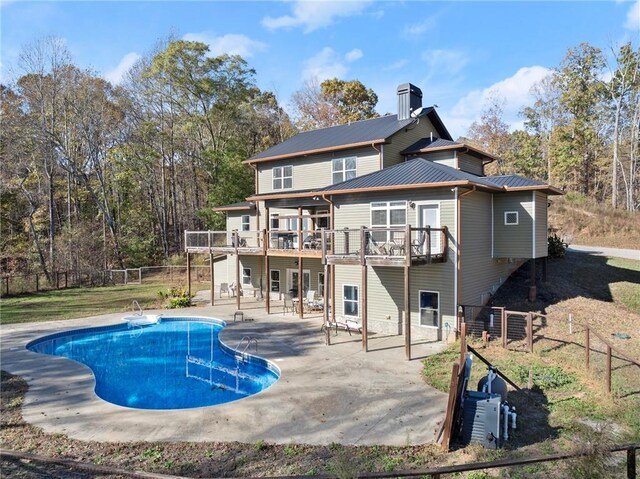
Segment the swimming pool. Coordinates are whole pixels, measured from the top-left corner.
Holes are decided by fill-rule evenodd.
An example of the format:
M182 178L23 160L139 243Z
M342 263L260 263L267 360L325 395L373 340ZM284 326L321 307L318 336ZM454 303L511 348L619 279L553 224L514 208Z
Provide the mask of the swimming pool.
M267 360L247 353L249 344L253 350L254 343L245 340L238 351L220 342L218 335L225 325L223 321L207 318L162 318L158 323L146 325L122 324L64 332L40 338L27 344L27 349L37 353L60 356L82 363L92 370L96 381L95 392L101 399L120 406L145 409L177 409L203 407L227 403L253 395L271 386L280 376L279 368Z

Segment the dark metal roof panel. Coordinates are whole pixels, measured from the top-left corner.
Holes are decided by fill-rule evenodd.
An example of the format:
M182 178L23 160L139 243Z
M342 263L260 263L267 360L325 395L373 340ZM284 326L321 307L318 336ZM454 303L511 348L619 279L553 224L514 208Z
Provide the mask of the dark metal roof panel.
M462 171L421 158L415 158L403 163L378 171L349 180L326 187L320 191L327 192L351 189L355 190L368 188L383 187L463 181L467 181L486 186L495 188L499 186L485 178Z
M293 154L298 152L309 151L377 140L386 139L415 120L414 118L398 121L396 115L388 115L378 118L354 122L300 133L285 141L253 156L250 160Z
M527 178L517 175L500 175L496 176L491 176L487 177L490 181L500 186L513 187L523 187L538 186L547 185L544 182Z
M402 151L401 150L401 154L405 155L413 152L417 152L431 148L440 148L449 146L454 147L458 146L462 147L464 145L458 142L439 138L422 138Z

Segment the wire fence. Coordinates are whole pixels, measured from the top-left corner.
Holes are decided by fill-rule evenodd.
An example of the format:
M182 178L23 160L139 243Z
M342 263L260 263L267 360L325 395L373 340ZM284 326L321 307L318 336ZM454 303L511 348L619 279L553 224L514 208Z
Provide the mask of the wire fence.
M50 274L48 278L44 273L37 273L18 275L5 275L0 277L0 297L5 297L71 288L162 283L169 284L185 284L187 280L187 266L149 266L137 268L114 269L102 271L80 272L61 271ZM209 265L191 265L191 277L193 282L210 282L211 278Z

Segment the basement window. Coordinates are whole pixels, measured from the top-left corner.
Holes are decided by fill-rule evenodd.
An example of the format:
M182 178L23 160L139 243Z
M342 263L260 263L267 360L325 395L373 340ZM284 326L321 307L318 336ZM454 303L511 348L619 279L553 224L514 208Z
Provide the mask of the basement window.
M517 211L508 211L504 213L504 224L507 225L518 225L519 223L519 215Z

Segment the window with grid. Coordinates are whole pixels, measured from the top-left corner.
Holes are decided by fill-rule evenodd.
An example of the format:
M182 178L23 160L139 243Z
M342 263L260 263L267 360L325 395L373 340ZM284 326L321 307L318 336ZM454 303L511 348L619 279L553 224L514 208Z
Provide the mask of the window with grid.
M382 228L401 228L406 226L407 218L407 206L406 201L393 201L389 202L371 202L371 229ZM372 238L377 243L385 243L390 241L393 236L389 230L372 232Z
M358 317L359 315L358 286L348 285L343 285L343 312L345 316Z
M318 275L318 293L320 297L324 297L324 288L325 276L324 272L319 272Z
M419 291L419 322L420 326L433 327L439 327L439 292L423 291Z
M242 271L242 284L247 286L251 286L251 269L249 268L243 268Z
M508 211L504 213L504 224L507 225L518 225L519 221L519 215L517 211Z
M334 159L332 163L333 167L332 171L333 173L333 184L348 180L356 177L357 157L350 157L344 158Z
M272 171L273 179L273 190L277 190L290 189L293 187L292 180L292 166L283 166L279 167L273 167Z
M250 229L250 216L248 215L242 215L241 220L241 227L242 231L249 231Z
M271 270L270 272L271 286L271 291L274 292L280 292L280 270Z

